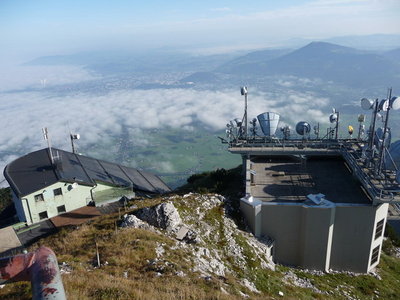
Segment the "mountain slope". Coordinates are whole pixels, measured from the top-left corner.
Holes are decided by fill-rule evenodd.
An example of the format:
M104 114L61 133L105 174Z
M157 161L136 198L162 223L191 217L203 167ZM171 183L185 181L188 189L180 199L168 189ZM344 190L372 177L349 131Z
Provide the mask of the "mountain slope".
M313 42L303 47L272 59L259 53L253 53L236 59L218 68L217 71L228 73L232 75L247 75L256 77L263 76L278 76L285 75L309 78L317 78L351 86L368 87L376 85L397 86L400 82L400 63L394 63L392 59L381 55L370 52L362 51L351 48L323 42Z
M277 58L290 52L292 50L286 49L275 49L271 50L264 50L252 52L248 54L228 62L222 65L215 70L216 72L225 73L247 72L251 72L255 67L259 67L260 63L264 64L273 59Z

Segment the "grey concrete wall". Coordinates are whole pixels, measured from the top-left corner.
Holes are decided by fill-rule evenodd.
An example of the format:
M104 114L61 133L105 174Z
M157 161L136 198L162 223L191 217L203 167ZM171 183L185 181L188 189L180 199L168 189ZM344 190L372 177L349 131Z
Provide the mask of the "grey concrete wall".
M335 224L332 242L331 261L330 268L334 270L346 270L356 272L367 272L369 268L369 259L374 228L375 217L376 211L376 207L370 206L340 206L336 208L335 220Z
M275 240L275 247L274 260L279 263L313 269L324 270L345 270L363 273L367 272L378 263L370 264L372 249L382 244L383 235L375 239L376 224L386 216L388 205L384 204L378 207L366 205L362 206L358 205L307 206L296 203L288 204L281 204L263 203L257 200L250 202L241 200L241 207L242 212L254 234L267 236Z
M253 233L255 233L256 228L255 227L256 222L255 213L255 208L254 206L243 201L240 201L240 208L243 215L246 220L248 225Z
M330 258L329 256L331 244L330 236L331 238L330 230L332 231L334 226L333 225L335 211L335 207L326 208L312 207L302 207L302 224L300 236L302 237L299 246L299 250L301 253L301 260L299 265L305 268L316 269L328 271Z
M299 246L301 242L301 234L302 221L301 206L285 205L263 205L261 208L261 234L271 237L275 242L275 254L274 259L278 262L290 265L299 266L301 261L301 253L299 250Z

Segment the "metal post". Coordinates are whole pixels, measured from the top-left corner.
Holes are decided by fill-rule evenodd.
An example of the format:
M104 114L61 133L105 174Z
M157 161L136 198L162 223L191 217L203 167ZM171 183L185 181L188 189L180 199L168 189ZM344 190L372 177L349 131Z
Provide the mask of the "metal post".
M376 99L373 113L373 117L372 128L370 126L370 133L369 150L371 150L372 152L372 148L374 140L375 134L375 128L376 118L378 110L378 99Z
M32 289L32 300L38 300L52 299L59 300L65 300L66 298L65 291L63 286L56 256L52 250L46 247L41 247L34 252L29 253L6 258L0 260L0 284L22 281L31 281Z
M247 91L245 94L245 116L244 120L245 124L244 130L245 132L245 137L247 141L248 130L247 132L248 129L247 120Z
M336 112L337 114L336 126L335 130L336 130L335 136L335 140L338 140L338 136L339 122L339 112Z
M388 124L390 108L391 108L390 102L389 103L386 113L385 123L384 127L382 144L381 146L379 160L378 174L380 174L382 166L384 153L385 143L386 139L386 135ZM389 96L387 101L390 101L392 93L392 88L390 88L389 91Z
M70 134L71 143L72 149L72 153L75 153L75 149L73 140L74 140L73 136L74 135Z

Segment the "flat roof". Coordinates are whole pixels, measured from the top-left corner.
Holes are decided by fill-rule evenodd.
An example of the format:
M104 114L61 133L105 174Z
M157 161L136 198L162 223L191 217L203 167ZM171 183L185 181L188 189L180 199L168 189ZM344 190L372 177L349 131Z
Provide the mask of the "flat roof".
M370 200L363 191L358 180L352 176L342 157L296 157L284 156L280 157L260 156L251 157L251 169L255 172L254 179L250 186L252 196L263 201L274 202L302 202L307 200L307 195L320 193L324 194L326 199L335 203L362 204L371 204Z

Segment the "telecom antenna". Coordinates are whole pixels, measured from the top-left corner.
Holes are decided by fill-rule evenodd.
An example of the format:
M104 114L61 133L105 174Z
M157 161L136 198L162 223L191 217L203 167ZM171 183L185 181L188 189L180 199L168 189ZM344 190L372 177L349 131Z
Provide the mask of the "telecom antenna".
M339 112L334 108L331 110L333 111L329 118L330 123L335 123L335 140L339 139L338 138L339 122Z
M54 164L54 158L52 153L50 137L48 131L47 127L43 127L45 128L42 128L42 131L44 139L47 141L49 152L51 163L53 166Z
M244 87L241 87L241 93L242 97L244 94L245 98L245 108L243 120L242 125L244 122L244 133L246 140L247 138L247 133L248 135L247 128L247 97L248 91L246 86L242 86Z
M383 133L383 138L379 156L379 161L378 174L380 174L382 167L384 155L386 138L388 129L389 112L390 112L391 107L390 103L392 92L392 88L388 88L388 98L381 101L383 111L386 111L386 115L384 128Z
M70 137L71 141L72 151L74 153L76 153L74 144L74 140L79 140L80 138L80 134L72 134L70 131Z
M359 126L357 140L360 140L362 135L364 135L365 127L363 123L365 122L366 116L363 114L359 114L358 117Z

